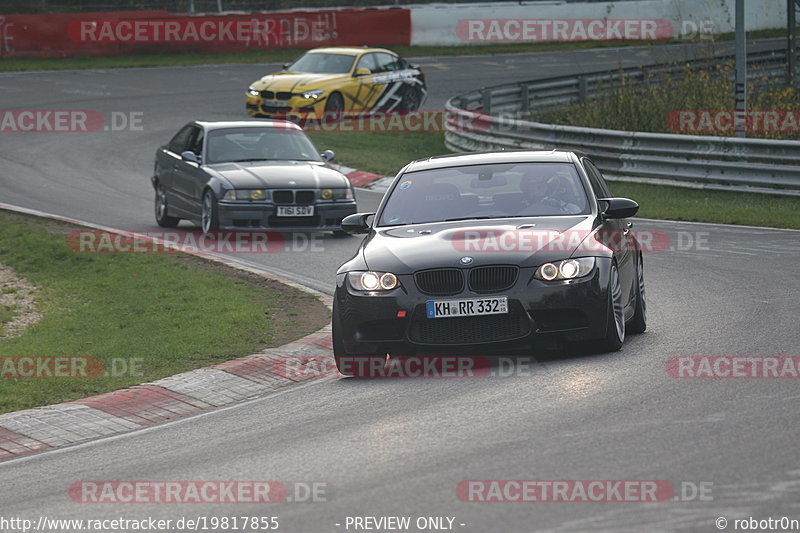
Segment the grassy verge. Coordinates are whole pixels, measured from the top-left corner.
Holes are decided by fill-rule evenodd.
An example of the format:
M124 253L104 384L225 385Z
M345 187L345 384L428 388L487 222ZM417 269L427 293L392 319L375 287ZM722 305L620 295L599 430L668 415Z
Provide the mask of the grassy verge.
M139 54L112 56L85 56L58 58L0 58L0 71L55 70L101 68L117 68L219 64L280 63L292 61L307 50L298 48L285 48L286 49L251 50L240 52L220 52L216 53L200 52L146 54ZM650 44L664 44L664 41L652 43L644 42L602 41L582 42L520 43L453 46L405 46L389 45L385 46L406 57L445 56L522 53L579 50L595 48L630 46L646 46ZM785 30L761 30L748 33L748 39L785 36ZM719 42L733 39L733 33L716 36L715 41ZM671 39L669 43L686 42Z
M450 153L445 146L443 133L430 132L323 132L307 131L319 150L330 149L336 153L335 162L347 166L392 177L406 164L414 159Z
M705 68L697 68L678 62L672 62L679 74L675 76L658 73L649 77L645 83L628 83L598 91L591 99L535 112L532 116L538 122L617 130L725 136L734 136L733 125L715 121L715 110L726 110L730 112L735 108L731 79L734 68L732 62ZM750 73L758 76L748 82L748 111L796 110L800 105L800 90L770 78L763 69L750 66ZM785 121L776 114L774 123L760 119L749 121L747 137L796 140L798 136L796 120ZM694 111L694 116L707 118L682 121L678 119L680 110Z
M14 318L15 314L15 309L11 306L3 304L0 304L0 334L3 334L5 324L9 322Z
M800 229L800 199L796 198L733 192L692 189L659 185L612 182L614 194L635 199L641 206L639 217L776 227ZM409 161L429 156L449 153L443 142L443 134L434 132L418 133L372 133L316 132L310 134L319 150L329 148L336 152L336 162L362 170L393 176Z
M101 359L105 369L122 375L104 375L94 378L17 379L0 376L0 413L85 397L231 359L297 339L321 327L328 319L328 309L311 295L260 277L239 272L217 264L182 254L101 254L75 253L68 250L66 236L77 227L0 211L0 259L20 276L39 287L37 305L44 317L17 337L0 340L0 356L82 356Z
M722 191L716 191L624 182L612 182L611 186L615 195L633 199L640 204L639 216L649 218L774 227L800 229L800 198Z

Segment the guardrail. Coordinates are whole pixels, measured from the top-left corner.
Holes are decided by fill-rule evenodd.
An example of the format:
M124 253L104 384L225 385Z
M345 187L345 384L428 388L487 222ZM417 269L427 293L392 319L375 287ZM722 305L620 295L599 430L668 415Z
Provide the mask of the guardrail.
M800 141L635 132L547 124L512 117L508 114L532 114L539 110L587 99L600 92L633 82L644 83L654 75L679 76L683 68L670 65L652 65L489 87L451 98L445 106L453 117L448 121L445 142L449 149L457 151L475 151L505 149L544 149L559 148L580 150L590 155L602 170L612 176L637 181L667 180L690 186L758 192L786 195L800 195ZM760 66L758 72L748 70L753 79L766 83L785 74L785 49L750 54L749 63ZM705 66L730 58L723 57L691 61L692 65Z

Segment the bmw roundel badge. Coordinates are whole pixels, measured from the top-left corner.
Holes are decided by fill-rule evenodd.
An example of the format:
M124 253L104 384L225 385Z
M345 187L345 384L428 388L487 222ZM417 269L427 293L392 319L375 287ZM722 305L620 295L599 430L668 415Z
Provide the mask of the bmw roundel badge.
M468 265L472 263L474 258L467 256L460 258L460 263L463 265Z

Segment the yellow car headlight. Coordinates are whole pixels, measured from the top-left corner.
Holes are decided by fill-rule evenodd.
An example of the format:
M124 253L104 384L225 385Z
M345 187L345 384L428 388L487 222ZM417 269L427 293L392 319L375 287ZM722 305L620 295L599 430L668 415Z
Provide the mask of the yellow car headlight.
M261 201L269 199L269 191L260 189L251 190L249 189L239 189L237 190L227 190L223 197L223 200L230 201Z

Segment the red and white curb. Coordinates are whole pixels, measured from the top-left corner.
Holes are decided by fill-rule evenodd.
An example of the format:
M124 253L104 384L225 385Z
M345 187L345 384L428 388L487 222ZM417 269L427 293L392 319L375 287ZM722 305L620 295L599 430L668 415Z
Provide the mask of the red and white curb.
M90 440L126 432L259 396L317 376L313 372L307 375L278 371L288 358L300 361L309 358L319 361L332 356L330 325L289 344L212 366L179 374L155 381L74 401L0 415L0 461L39 451L71 445ZM333 302L330 296L281 277L219 257L199 252L193 254L277 281L314 295L330 308ZM62 221L120 235L132 233L38 211L0 203L0 209Z
M385 192L394 178L388 177L373 173L359 170L346 166L335 164L330 165L346 176L351 183L356 187L369 189L378 192Z

